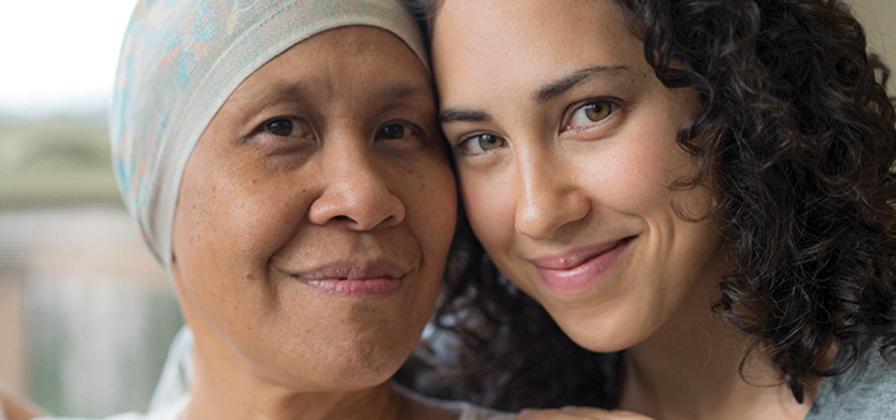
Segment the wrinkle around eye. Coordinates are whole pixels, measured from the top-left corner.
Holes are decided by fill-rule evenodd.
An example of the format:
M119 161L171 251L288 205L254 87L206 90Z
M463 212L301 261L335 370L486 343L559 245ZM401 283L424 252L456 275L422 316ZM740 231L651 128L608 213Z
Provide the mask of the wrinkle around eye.
M283 137L287 137L306 138L314 136L314 131L309 123L303 118L288 116L279 116L267 120L257 127L256 131L270 134L274 136Z
M375 135L375 139L381 141L388 141L403 140L412 137L420 138L422 140L428 137L427 131L419 125L405 120L392 120L380 126L377 130ZM395 131L396 127L401 129L399 131Z
M304 149L317 143L317 136L311 125L304 118L289 116L277 116L266 120L255 127L251 133L245 138L245 142L253 143L258 146L266 148L285 149L291 149L300 148Z

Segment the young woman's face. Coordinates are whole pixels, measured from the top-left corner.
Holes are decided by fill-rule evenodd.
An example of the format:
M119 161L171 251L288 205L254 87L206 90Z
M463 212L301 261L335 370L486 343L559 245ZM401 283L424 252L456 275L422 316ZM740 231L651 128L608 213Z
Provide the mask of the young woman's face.
M701 280L713 277L721 241L712 221L691 222L678 216L707 216L713 200L708 188L700 187L683 191L670 188L675 182L695 173L695 162L676 144L676 135L699 111L693 91L666 89L644 59L642 42L631 32L615 2L590 0L534 0L516 3L499 0L444 0L432 28L434 65L441 98L443 127L455 155L463 198L473 229L498 267L520 288L540 302L573 340L593 351L615 351L637 344L658 330L693 297Z
M236 355L247 364L225 368L236 370L247 365L256 376L309 391L352 390L385 382L406 359L433 310L455 226L457 206L455 182L439 131L431 80L422 63L402 41L384 30L358 26L330 30L297 44L255 72L229 98L200 139L185 170L174 226L174 272L185 313L196 336L198 351L205 355Z

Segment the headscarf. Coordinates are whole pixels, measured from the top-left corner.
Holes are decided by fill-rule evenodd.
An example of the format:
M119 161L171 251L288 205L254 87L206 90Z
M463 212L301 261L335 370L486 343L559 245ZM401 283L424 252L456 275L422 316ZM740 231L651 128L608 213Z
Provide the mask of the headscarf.
M133 14L124 38L110 114L110 136L114 169L120 190L131 215L137 220L146 241L169 274L172 260L172 232L176 203L185 166L195 145L212 118L235 89L256 70L292 46L314 35L333 28L356 25L374 26L389 31L405 42L426 65L427 61L420 31L399 0L140 0Z

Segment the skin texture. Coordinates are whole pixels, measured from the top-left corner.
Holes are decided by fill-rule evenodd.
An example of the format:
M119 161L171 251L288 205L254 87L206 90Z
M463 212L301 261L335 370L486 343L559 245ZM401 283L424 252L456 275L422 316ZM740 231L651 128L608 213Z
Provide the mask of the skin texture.
M672 204L687 205L695 217L705 213L711 200L708 189L674 192L669 185L694 171L691 158L674 143L674 136L695 112L696 103L691 91L667 89L654 77L643 57L639 42L621 23L600 13L604 9L573 2L577 7L552 7L550 2L537 2L524 10L491 2L481 8L493 18L506 11L515 16L485 28L473 22L459 23L461 2L448 2L443 6L435 26L435 63L444 112L461 109L484 111L491 121L451 121L443 124L448 139L456 151L462 192L473 229L498 267L520 287L543 305L578 344L596 351L613 351L632 346L655 332L697 288L696 284L715 268L720 241L709 219L696 224L679 218ZM634 236L626 252L595 287L573 295L552 293L540 279L532 260ZM621 67L625 69L595 74L546 102L532 98L538 90L579 71L596 66ZM567 128L577 109L589 101L605 99L619 103L604 121ZM482 147L459 144L479 132L503 137L505 146L475 155ZM533 27L544 15L573 23L542 24L557 31L521 31L519 27ZM504 60L497 52L513 50L514 60ZM488 43L475 42L487 32L494 32ZM466 50L470 58L457 59ZM568 9L587 9L573 13Z
M395 392L387 382L412 350L435 304L456 220L456 191L451 169L438 132L431 82L425 68L407 46L388 32L370 27L348 27L328 31L301 42L253 73L230 97L200 139L188 163L183 180L174 226L174 277L185 315L196 337L197 379L188 413L188 419L289 418L414 418L422 414L436 418L448 414L431 410ZM359 270L372 261L387 262L400 272L400 289L388 295L346 295L315 288L308 280L315 270L333 263Z
M778 385L781 379L760 355L747 361L746 383L737 371L749 341L709 310L718 297L718 281L727 268L723 244L711 214L714 193L709 185L681 191L672 185L696 173L695 160L676 144L675 135L690 124L699 109L693 90L665 88L644 59L642 42L632 33L618 7L611 1L577 0L519 2L446 0L440 6L433 27L433 61L441 100L443 128L455 154L462 198L473 230L498 268L518 287L539 302L573 341L591 351L605 352L626 350L621 384L621 408L661 418L803 418L810 405L797 405L785 387L752 385ZM543 258L568 262L579 250L622 244L610 263L573 292L555 290L545 279ZM567 418L570 410L549 412L543 418Z

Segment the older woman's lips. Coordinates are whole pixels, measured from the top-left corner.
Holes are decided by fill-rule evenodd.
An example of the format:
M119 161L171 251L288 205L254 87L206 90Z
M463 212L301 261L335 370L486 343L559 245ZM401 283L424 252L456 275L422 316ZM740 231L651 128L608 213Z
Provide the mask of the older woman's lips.
M572 251L560 255L531 260L541 281L549 290L562 295L572 295L589 289L598 283L603 276L615 263L636 237L632 236L615 241Z
M290 272L290 276L323 293L339 296L350 297L386 297L397 293L402 285L402 280L411 269L404 269L401 265L385 260L375 260L373 261L342 261L325 264L306 270Z

